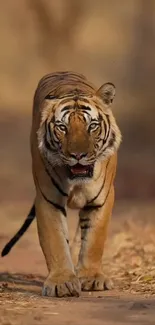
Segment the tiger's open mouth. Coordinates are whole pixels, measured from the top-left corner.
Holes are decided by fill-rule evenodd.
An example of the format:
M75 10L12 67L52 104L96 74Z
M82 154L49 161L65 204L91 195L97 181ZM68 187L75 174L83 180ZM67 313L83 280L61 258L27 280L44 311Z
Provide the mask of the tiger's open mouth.
M69 165L67 166L68 170L68 175L70 179L78 178L82 177L80 178L91 178L93 176L94 164L89 165L85 165L85 166L78 163L79 164L77 164L73 166L69 166Z

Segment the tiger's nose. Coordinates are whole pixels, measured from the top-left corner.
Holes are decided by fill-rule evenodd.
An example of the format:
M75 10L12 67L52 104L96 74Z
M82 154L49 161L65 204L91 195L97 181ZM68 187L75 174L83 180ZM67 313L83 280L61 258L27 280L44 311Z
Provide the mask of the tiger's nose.
M84 152L80 153L73 152L71 153L70 154L71 157L76 159L79 160L85 157L86 157L87 153Z

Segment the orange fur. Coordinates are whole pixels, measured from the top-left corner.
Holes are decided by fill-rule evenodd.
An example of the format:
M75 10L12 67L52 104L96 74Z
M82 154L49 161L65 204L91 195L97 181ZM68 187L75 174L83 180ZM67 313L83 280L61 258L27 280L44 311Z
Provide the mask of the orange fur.
M114 183L117 161L117 153L121 140L121 134L111 110L111 105L116 92L113 84L107 82L97 90L84 76L71 72L60 72L47 75L41 79L36 90L34 98L31 138L32 168L36 190L35 207L31 210L36 212L39 239L46 261L49 273L43 287L42 295L59 297L70 296L79 296L81 290L103 290L111 287L111 282L105 278L102 269L102 257L110 218L114 201ZM80 210L79 219L81 230L81 246L78 263L76 269L73 264L68 243L67 212L67 207ZM4 255L8 252L12 244L11 240L4 250Z

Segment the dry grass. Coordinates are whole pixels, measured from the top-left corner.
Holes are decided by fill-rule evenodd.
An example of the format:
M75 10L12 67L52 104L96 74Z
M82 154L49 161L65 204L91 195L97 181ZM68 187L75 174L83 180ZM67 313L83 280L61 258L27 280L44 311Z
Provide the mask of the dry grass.
M82 293L81 298L75 299L51 299L41 297L41 287L46 274L45 262L40 249L36 232L36 227L35 222L24 237L6 258L0 261L0 324L5 325L33 325L41 323L45 325L52 321L56 324L67 324L74 322L78 325L78 320L82 321L87 316L87 320L88 324L101 324L104 318L107 324L114 324L120 321L124 321L123 324L130 324L131 318L139 320L140 325L145 321L147 325L154 324L155 269L155 223L153 217L155 206L151 204L146 204L130 202L126 203L120 202L115 209L111 224L111 228L107 242L103 262L103 266L106 274L112 277L116 287L111 291L91 293ZM21 209L26 210L26 203L21 202L12 208L12 215L10 217L11 207L3 206L2 213L5 217L3 226L3 230L0 234L1 242L1 247L15 231L18 227L19 221L18 216ZM76 216L70 213L69 218L69 224L72 238L76 227ZM95 314L91 316L94 311L96 310ZM78 244L76 250L78 252Z

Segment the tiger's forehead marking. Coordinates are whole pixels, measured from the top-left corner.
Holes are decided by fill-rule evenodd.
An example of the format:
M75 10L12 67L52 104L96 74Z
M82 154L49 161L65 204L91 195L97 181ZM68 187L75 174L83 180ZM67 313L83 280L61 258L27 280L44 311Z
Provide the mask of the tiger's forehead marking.
M73 99L71 100L65 101L65 104L63 100L63 102L59 103L55 110L54 117L55 115L55 121L59 120L60 121L64 121L62 122L68 123L68 118L70 114L70 113L74 112L81 113L79 114L83 113L87 121L93 118L93 119L98 118L99 112L95 105L96 104L90 103L90 101L86 99L77 100Z

